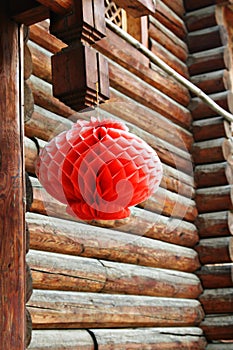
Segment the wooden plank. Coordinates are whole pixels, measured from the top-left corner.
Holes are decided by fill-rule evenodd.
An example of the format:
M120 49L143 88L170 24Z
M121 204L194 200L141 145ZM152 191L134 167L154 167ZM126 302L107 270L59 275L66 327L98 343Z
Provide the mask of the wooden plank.
M156 11L154 15L153 16L161 23L166 27L172 32L180 38L180 39L185 40L185 39L187 32L184 22L178 15L161 0L156 0Z
M194 143L193 150L193 156L195 164L206 164L218 162L223 162L224 160L222 149L222 145L225 138L219 138L217 139L211 140Z
M132 208L130 217L126 219L106 221L92 221L88 223L93 225L131 233L138 235L142 235L149 238L158 239L167 242L189 247L193 247L198 241L198 234L196 228L193 224L178 219L165 217L161 215L147 211L145 216L145 210L138 208ZM78 219L73 217L66 213L66 206L56 200L44 191L39 182L33 181L33 198L34 200L32 204L31 211L36 213L48 215L54 217L81 222Z
M230 254L229 249L230 237L222 237L220 238L215 238L201 239L198 244L195 248L199 255L200 261L202 264L227 263L231 262Z
M151 13L155 13L155 2L152 0L128 0L127 2L123 0L115 0L115 3L120 7L125 9L131 16L136 17L134 18L141 17L147 15Z
M164 3L173 10L176 14L182 18L183 18L184 12L185 14L184 4L183 0L164 0Z
M227 71L222 69L216 71L200 74L192 76L191 81L207 94L211 94L223 91L226 89L226 83L225 83Z
M62 41L51 34L44 28L38 23L31 26L30 27L29 38L34 42L39 45L39 46L44 48L52 53L56 53L63 49L63 48L67 46L66 44L62 42Z
M228 183L225 173L226 166L226 162L221 162L223 163L219 163L200 165L195 167L195 173L194 175L195 181L197 188L199 188L215 186L227 185Z
M198 325L203 318L203 311L198 301L186 299L158 298L159 297L117 295L93 293L83 293L69 292L51 291L35 290L28 304L32 319L34 329L49 328L84 328L137 327L190 326Z
M221 342L220 340L220 343L215 342L214 344L208 344L206 350L232 350L232 342L227 343L226 341L224 342L225 341Z
M203 267L199 270L197 272L198 277L200 278L204 289L208 289L208 288L212 289L217 288L232 288L233 284L232 277L232 263L228 264L210 265L201 266Z
M150 37L156 41L157 41L162 45L169 51L182 61L184 62L187 60L188 54L188 48L186 43L180 39L168 29L157 20L154 17L150 16L149 19L150 23L149 24L149 37Z
M76 350L79 348L83 350L94 350L94 343L92 338L90 334L87 330L33 330L32 335L32 340L28 350L45 350L47 346L51 350Z
M143 295L165 297L186 298L196 299L202 291L199 279L195 275L186 273L173 271L119 263L100 260L77 257L61 254L31 250L27 256L27 261L30 266L32 273L34 289L57 290L83 292L96 292L120 294L124 294Z
M33 249L50 251L65 254L77 255L87 257L97 258L146 266L173 269L188 272L195 271L199 266L197 254L194 250L184 247L179 247L175 245L140 236L140 239L135 235L109 229L105 229L76 222L69 222L65 220L43 216L36 214L27 214L27 219L30 235L31 248Z
M210 5L210 6L202 8L198 8L197 10L189 11L185 14L185 23L189 32L202 29L205 28L215 26L217 22L216 23L215 10L215 5Z
M54 1L48 0L38 0L39 4L40 3L51 11L52 11L61 15L64 15L70 12L72 8L73 2L72 0L52 0Z
M219 211L221 212L216 212L210 213L200 214L197 218L195 222L199 231L199 233L200 237L204 238L211 237L221 237L228 236L231 234L230 233L228 225L228 211Z
M187 62L189 69L190 76L199 74L206 73L218 70L225 69L224 54L225 49L224 47L220 47L218 48L217 48L192 54L188 58Z
M49 9L44 6L43 6L36 1L32 0L23 0L19 2L16 2L12 0L9 1L10 5L10 13L12 18L17 22L21 24L21 23L27 26L29 26L37 22L39 22L49 18L50 14L49 13Z
M206 342L200 329L195 327L173 328L170 327L166 328L158 328L118 329L91 329L92 333L95 338L100 350L109 350L109 346L116 348L127 349L129 346L134 349L141 350L142 345L146 349L151 350L159 346L159 349L164 350L168 349L173 350L177 349L177 343L184 347L198 347L199 350L205 350ZM48 344L50 350L57 350L58 346L62 350L77 350L77 348L84 350L94 350L93 340L87 330L34 330L32 333L32 341L28 350L44 350Z
M219 27L218 25L210 27L194 31L188 34L187 41L190 52L191 53L203 51L213 49L215 48L223 45L221 35L221 30L220 26Z
M216 116L216 112L214 111L205 103L200 99L200 98L197 97L193 98L189 106L191 112L194 120L198 120L204 118L213 117L211 116ZM229 110L228 103L228 96L229 92L228 91L224 91L224 92L217 93L215 94L211 94L210 97L211 98L219 105L223 108L228 111Z
M196 194L196 202L197 208L199 213L206 213L210 212L219 211L229 210L232 208L231 195L231 186L227 185L225 186L221 186L199 189L197 189Z
M168 50L165 45L162 45L155 40L151 38L150 39L150 50L163 61L177 72L186 78L189 78L189 75L187 65L183 62L175 55Z
M217 289L210 289L205 290L203 294L201 295L199 299L202 304L203 307L206 314L222 314L233 313L233 288L221 288Z
M223 117L212 117L210 118L201 120L197 120L193 122L193 133L195 141L202 141L219 138L227 136L225 134L224 122Z
M230 315L210 315L206 317L204 321L200 325L204 332L207 339L207 340L211 341L216 340L224 340L222 339L228 340L226 339L232 340L233 320L232 314L228 314Z
M1 54L0 65L0 81L1 79L0 92L1 99L0 106L1 117L0 140L0 176L1 180L0 211L0 260L0 332L0 349L25 350L25 345L25 260L25 241L24 198L23 146L22 141L23 119L22 101L23 95L23 84L22 80L23 74L23 33L16 23L9 19L8 5L7 1L1 1L0 6L0 50Z

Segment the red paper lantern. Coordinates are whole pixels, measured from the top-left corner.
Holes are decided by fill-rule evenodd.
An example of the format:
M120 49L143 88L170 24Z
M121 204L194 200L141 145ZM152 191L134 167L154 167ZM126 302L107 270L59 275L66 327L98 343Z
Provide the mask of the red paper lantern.
M128 128L122 123L114 120L99 120L92 117L90 122L80 120L68 131L64 132L52 139L40 153L36 168L37 175L41 183L49 194L67 205L67 212L84 220L105 220L125 218L131 214L129 208L147 199L158 187L162 177L162 165L155 151L141 139L133 134L128 132Z

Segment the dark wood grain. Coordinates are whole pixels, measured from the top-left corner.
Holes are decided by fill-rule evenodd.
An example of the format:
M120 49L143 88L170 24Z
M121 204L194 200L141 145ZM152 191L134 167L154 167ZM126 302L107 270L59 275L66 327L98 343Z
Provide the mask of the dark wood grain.
M20 79L24 72L19 72L19 34L18 25L11 21L7 14L7 1L1 1L0 6L0 94L1 98L0 107L1 122L0 135L0 177L1 181L0 208L0 274L0 349L24 350L25 316L25 270L24 257L25 253L24 224L23 187L24 178L23 174L22 161L21 119L22 115L20 105Z

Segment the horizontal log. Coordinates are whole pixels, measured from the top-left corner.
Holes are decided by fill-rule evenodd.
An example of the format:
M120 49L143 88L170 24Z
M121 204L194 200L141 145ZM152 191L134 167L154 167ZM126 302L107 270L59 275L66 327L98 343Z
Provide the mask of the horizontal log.
M199 213L206 213L210 212L219 211L229 210L232 208L231 193L231 186L227 185L228 186L222 186L200 189L199 188L196 192L196 202L197 208Z
M29 80L29 85L33 93L34 99L35 104L39 105L41 107L61 116L65 117L69 117L77 112L73 110L69 107L64 104L54 97L53 97L51 84L48 83L44 81L33 75L32 75Z
M189 111L181 105L172 100L167 96L166 96L158 90L145 83L140 79L139 79L132 74L113 62L109 62L109 73L110 83L112 87L116 89L146 106L156 111L166 117L170 120L185 128L189 129L191 121L191 115ZM144 91L143 96L141 91Z
M10 15L12 19L18 23L23 24L27 26L29 26L37 22L38 22L42 21L50 17L49 9L44 6L43 6L36 1L22 1L18 2L10 1L8 5L9 5L8 11L10 11Z
M219 138L224 137L225 137L225 132L223 118L221 117L212 117L207 119L199 120L193 122L193 133L195 141L202 141Z
M99 51L111 59L141 78L146 82L163 92L176 101L186 106L189 102L189 98L190 99L188 90L181 85L181 84L177 82L158 67L152 70L148 66L150 61L136 49L132 45L121 38L116 34L110 30L107 30L107 37L96 43L94 47ZM174 88L178 90L175 92Z
M34 329L49 328L104 328L115 327L119 328L126 327L152 327L193 326L198 325L203 318L203 311L198 301L194 300L184 299L158 298L159 297L115 295L92 293L83 293L69 292L51 291L35 290L28 304L28 308L31 314Z
M233 288L220 288L218 289L213 289L205 290L203 294L201 295L199 299L203 307L206 314L218 314L218 313L222 314L233 313Z
M197 272L198 277L201 279L202 285L204 289L211 288L209 289L220 288L232 288L233 284L232 279L232 263L227 264L211 265L206 265L204 266L199 270Z
M220 47L218 48L217 48L192 54L189 57L187 61L188 66L190 75L195 75L223 69L225 69L224 54L225 49L224 47Z
M223 155L225 160L228 160L231 156L232 158L233 152L233 142L231 138L226 138L223 142L222 147Z
M196 8L198 9L192 11L188 11L185 15L185 23L189 32L195 31L198 30L209 27L215 26L217 22L216 23L215 10L215 5L210 5L210 6L202 8Z
M96 292L120 294L127 294L182 298L189 298L194 299L198 297L202 290L199 279L195 275L182 272L171 271L164 269L158 269L141 266L111 262L100 260L77 257L68 255L44 252L31 250L27 256L27 261L30 266L32 273L34 289L58 290L69 291Z
M228 211L220 211L222 212L217 212L201 214L196 219L195 223L199 231L199 233L200 237L204 238L211 237L220 237L229 236L230 234L228 224Z
M217 163L204 165L200 165L195 167L195 173L194 175L195 181L197 188L216 186L227 185L228 183L225 173L226 167L226 162L221 162L223 163Z
M185 25L183 19L182 19L170 8L161 0L157 0L156 3L156 11L154 15L152 16L154 17L161 23L177 36L183 40L185 40L186 34L187 33Z
M52 80L51 61L52 53L51 53L42 47L41 47L30 40L28 42L28 46L30 50L32 56L33 72L34 75L52 84ZM43 64L40 63L43 62Z
M183 172L190 174L192 174L192 169L193 167L191 159L191 155L186 150L182 150L163 140L158 137L151 135L151 133L143 130L139 128L132 123L126 123L129 129L129 131L143 139L147 143L154 149L155 149L158 155L162 162L169 165L174 167ZM114 117L114 116L105 110L101 110L101 116L107 119ZM122 109L118 104L115 108ZM93 116L93 113L90 114ZM108 107L105 108L108 109ZM97 113L98 116L98 110ZM123 107L124 109L124 104Z
M231 262L230 254L229 249L230 237L222 237L220 238L215 238L201 239L198 244L195 248L199 255L200 262L204 265L205 264L209 264L226 263Z
M185 12L183 0L164 0L164 3L173 10L176 14L182 18L183 18L183 16Z
M42 25L38 23L31 26L30 27L29 38L34 42L38 44L39 46L44 48L54 54L58 52L68 45L65 45L62 41L51 34L41 26Z
M198 234L195 226L192 224L178 219L165 217L161 215L147 211L145 216L145 210L137 208L132 208L130 217L126 219L106 221L91 221L90 224L124 232L129 232L138 235L180 245L189 247L193 247L198 241ZM74 221L81 221L66 213L66 209L65 205L59 202L49 195L45 191L41 186L38 181L33 181L33 196L34 200L32 204L31 211L37 213Z
M32 335L32 339L28 350L45 350L46 348L50 350L73 350L77 349L88 350L94 350L95 345L92 337L90 333L86 330L49 330L45 329L43 330L33 330Z
M232 185L233 183L233 168L231 164L227 163L225 169L225 175L227 180L230 185Z
M25 132L26 136L31 137L36 137L44 141L48 141L63 131L67 131L72 127L73 123L70 119L64 118L41 107L34 105L34 111L29 121L25 123Z
M24 81L24 122L27 122L31 117L33 113L34 109L34 100L32 90L28 81Z
M184 62L187 60L188 54L188 49L186 43L182 40L180 39L168 29L153 17L151 15L149 18L149 37L156 41L162 45L169 51L182 61Z
M210 315L206 317L204 321L200 325L204 332L206 337L208 341L228 339L232 340L233 320L232 314L229 315Z
M101 109L107 111L113 115L121 118L126 121L131 123L152 134L168 142L181 149L190 151L192 146L193 141L192 134L178 125L175 124L160 114L138 103L134 100L116 90L112 88L110 89L111 95L111 102L101 105ZM167 132L169 129L169 133Z
M228 214L228 225L230 233L233 235L233 212L229 211Z
M27 214L27 220L30 233L30 237L31 249L43 250L66 254L76 255L95 258L154 267L173 269L188 272L194 271L199 267L199 263L197 253L192 249L171 244L144 237L137 238L137 236L122 232L83 224L44 216L36 214Z
M192 77L191 81L206 93L208 94L212 94L223 91L226 89L225 84L226 70L221 69L216 71L200 74L192 76Z
M194 221L196 218L198 213L197 212L195 201L163 189L159 188L149 199L139 205L145 209L154 212L161 213L167 216L171 216L189 221Z
M212 109L204 102L200 99L200 98L197 97L193 98L189 106L191 112L194 119L195 120L212 117L212 116L216 116L216 112ZM211 94L209 97L213 99L217 104L226 110L229 110L228 105L228 91L224 91L224 92L217 93L215 94Z
M205 164L219 162L223 162L224 160L222 149L222 145L225 138L220 138L212 140L198 142L194 143L193 150L193 156L195 164Z
M186 64L182 61L174 54L169 51L165 46L160 44L156 41L154 39L150 38L150 48L152 52L177 72L186 78L190 77L189 76L188 70Z
M28 350L44 350L46 345L51 350L57 350L58 346L62 350L74 350L79 348L83 350L94 350L93 335L100 350L109 350L109 346L126 350L129 346L134 349L141 350L143 345L146 349L151 350L159 346L159 349L164 350L168 349L173 350L177 349L177 343L184 347L193 347L198 346L198 350L205 350L206 342L200 329L192 327L176 328L169 327L167 328L149 328L127 329L92 329L92 338L88 331L84 330L34 330L32 333L32 341ZM64 346L61 348L61 343Z
M219 27L218 25L210 27L194 31L188 34L187 41L190 53L198 52L216 48L217 47L222 46L221 34L221 30L220 26Z
M192 0L185 0L185 8L187 12L202 8L212 5L216 4L218 2L215 0L196 0L194 4Z
M49 0L38 0L39 3L46 7L51 11L58 14L63 15L64 15L70 12L72 8L73 2L72 0L57 0L53 1Z

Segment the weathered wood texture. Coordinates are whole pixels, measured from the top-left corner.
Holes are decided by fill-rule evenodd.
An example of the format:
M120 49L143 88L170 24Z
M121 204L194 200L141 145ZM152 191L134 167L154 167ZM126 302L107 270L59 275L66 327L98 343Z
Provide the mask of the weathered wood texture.
M202 264L229 263L231 262L230 254L229 249L230 237L225 237L223 238L217 238L201 239L198 244L195 248L199 255L200 261Z
M209 289L205 290L203 294L201 295L199 299L201 302L203 307L206 314L222 314L233 313L233 288L221 288L217 289Z
M145 216L145 210L137 208L132 208L130 217L126 219L107 221L91 221L90 224L122 231L123 232L128 232L147 237L157 239L168 242L189 247L193 247L198 241L198 234L195 226L192 224L178 219L165 217L161 215L147 211ZM50 196L45 191L37 181L33 181L33 196L34 200L32 204L31 211L37 213L74 221L80 221L76 218L72 217L66 213L65 206Z
M221 46L222 46L221 33L221 28L217 25L218 26L214 26L207 28L202 29L189 33L187 39L190 54L191 53L198 52L215 48Z
M96 293L84 293L52 291L35 290L28 304L29 309L32 317L33 327L37 329L44 328L84 328L135 327L140 327L187 326L198 325L203 318L204 314L199 302L195 300L183 299L161 298L156 297L116 295L107 294L103 295Z
M222 69L225 69L224 56L224 52L225 48L224 47L220 47L218 48L217 48L201 52L195 53L189 56L187 63L189 68L189 71L190 75L195 75L205 73Z
M233 320L232 314L228 314L230 315L211 315L207 316L203 322L201 323L201 327L205 333L206 338L210 341L217 340L228 339L232 340Z
M104 230L98 227L90 226L74 222L68 222L64 220L42 216L35 214L27 214L27 221L29 226L31 246L34 249L51 251L65 254L78 255L86 257L92 257L128 263L136 263L140 265L173 269L190 272L196 270L199 266L197 254L193 249L182 247L178 247L175 245L143 237L138 238L137 236L121 232L108 229ZM98 247L95 245L98 241ZM69 246L66 242L70 242Z
M219 138L225 137L225 133L224 122L222 117L212 117L206 119L194 121L193 124L193 134L195 141L202 141Z
M229 183L227 178L226 175L226 162L221 162L223 163L216 163L200 165L195 167L195 173L194 175L197 188L209 187L214 186L226 185Z
M203 288L208 288L212 289L217 288L232 288L232 264L230 263L231 264L227 264L207 265L203 266L197 273L202 282Z
M218 23L216 22L215 9L215 5L210 5L210 6L202 8L198 8L198 6L196 10L186 12L185 17L185 21L188 31L190 32L198 30L205 28L214 26Z
M27 260L32 272L33 282L33 288L38 289L92 292L96 292L120 294L126 294L143 295L164 297L187 298L195 299L199 296L202 290L199 279L195 275L187 273L127 264L78 257L61 254L31 250L27 257Z
M75 350L79 347L83 350L94 350L93 335L98 345L98 349L102 350L119 349L125 350L129 348L140 350L144 347L144 349L151 350L158 348L162 350L173 350L177 349L177 343L182 347L190 347L194 349L205 350L206 342L202 334L201 330L197 328L185 327L173 328L169 327L165 328L112 329L105 330L103 329L92 329L92 338L88 331L82 330L34 330L32 334L32 341L29 350L44 350L46 345L50 344L50 349L53 350L65 350Z
M0 63L0 94L1 98L0 107L1 118L0 139L0 176L1 180L0 213L0 272L0 349L24 350L25 346L25 264L24 260L25 254L24 210L23 199L24 178L22 145L22 121L23 117L22 108L23 85L21 80L23 63L20 57L23 53L23 32L19 29L17 24L10 20L7 1L3 0L0 5L0 50L1 54Z
M223 91L225 90L227 71L223 69L215 71L201 74L192 76L191 80L192 82L206 93L208 94L212 94Z
M207 213L199 215L196 220L195 223L198 229L200 237L204 238L211 237L216 237L229 236L230 234L228 223L228 216L230 212L226 211L221 211L219 212Z
M224 161L223 153L222 150L222 146L224 139L225 138L219 138L217 139L211 140L198 142L194 144L193 149L193 156L195 164L205 164L219 162Z
M217 211L222 211L227 210L232 208L231 195L231 186L227 185L228 186L211 187L207 189L198 189L196 192L196 202L199 213L205 213Z

